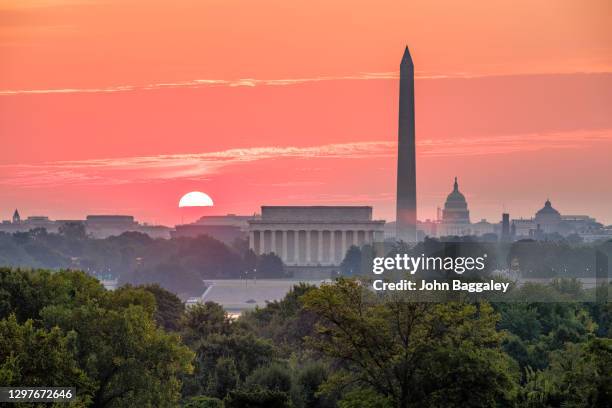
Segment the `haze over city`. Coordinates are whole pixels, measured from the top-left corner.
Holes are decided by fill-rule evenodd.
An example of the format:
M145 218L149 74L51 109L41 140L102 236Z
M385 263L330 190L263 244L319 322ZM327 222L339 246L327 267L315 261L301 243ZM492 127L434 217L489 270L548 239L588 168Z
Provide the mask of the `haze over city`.
M435 9L426 1L403 5L378 1L376 8L351 2L317 3L290 7L272 2L247 3L187 2L170 6L161 2L77 1L37 1L0 3L0 133L3 147L0 153L0 219L8 219L16 207L24 214L43 214L55 218L77 218L96 213L127 213L141 220L172 225L180 221L178 198L190 191L206 191L216 203L202 214L253 213L262 205L372 205L377 218L394 220L399 57L407 41L415 61L418 219L434 218L458 175L474 221L484 218L498 222L502 211L529 218L548 197L563 214L588 214L607 224L611 223L612 119L608 112L612 99L611 3L564 1L496 2L475 1L472 11L461 5L461 19L452 1Z

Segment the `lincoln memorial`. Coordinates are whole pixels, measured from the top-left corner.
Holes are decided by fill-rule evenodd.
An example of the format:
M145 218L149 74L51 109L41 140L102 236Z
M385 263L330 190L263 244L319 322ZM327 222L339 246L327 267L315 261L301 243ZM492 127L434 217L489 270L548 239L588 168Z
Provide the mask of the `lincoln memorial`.
M372 207L368 206L261 206L261 219L249 220L249 246L257 254L274 253L281 258L286 265L293 266L333 266L341 263L348 249L353 245L360 247L366 244L383 241L385 220L372 220Z

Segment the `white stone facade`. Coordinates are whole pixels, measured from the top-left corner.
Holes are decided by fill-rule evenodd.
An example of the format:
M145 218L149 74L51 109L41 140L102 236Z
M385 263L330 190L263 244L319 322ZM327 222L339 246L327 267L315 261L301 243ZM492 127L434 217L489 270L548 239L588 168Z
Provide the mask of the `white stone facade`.
M262 207L262 216L260 220L249 221L249 246L257 254L274 253L281 258L286 265L293 266L335 266L341 263L348 249L352 246L360 246L384 241L384 227L385 221L372 220L372 207L326 206L307 207L287 206L282 207Z

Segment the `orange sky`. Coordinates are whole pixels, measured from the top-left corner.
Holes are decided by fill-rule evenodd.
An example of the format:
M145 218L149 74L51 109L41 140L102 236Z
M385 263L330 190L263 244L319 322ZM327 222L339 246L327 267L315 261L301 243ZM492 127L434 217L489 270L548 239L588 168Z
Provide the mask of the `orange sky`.
M612 4L608 1L375 1L265 1L0 0L0 219L8 218L17 207L23 215L45 214L55 218L77 218L89 213L129 213L144 221L173 224L180 220L177 204L181 194L194 189L209 192L217 205L207 213L253 213L263 204L372 204L377 217L393 219L397 120L397 71L404 45L409 43L416 66L418 218L434 218L436 206L442 205L456 175L467 198L474 222L484 217L497 222L504 208L512 217L531 216L547 198L564 214L589 214L612 224L612 114Z

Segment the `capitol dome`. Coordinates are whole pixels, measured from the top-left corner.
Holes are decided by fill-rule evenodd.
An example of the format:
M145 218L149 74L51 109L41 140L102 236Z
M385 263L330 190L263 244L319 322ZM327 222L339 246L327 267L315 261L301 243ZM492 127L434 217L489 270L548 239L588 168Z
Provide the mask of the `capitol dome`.
M545 215L549 215L556 216L560 217L560 213L555 209L552 206L550 200L546 200L544 207L538 211L537 210L536 217Z
M557 232L559 228L560 224L562 220L561 215L556 209L552 207L550 200L547 200L543 208L538 211L535 216L535 222L544 232L548 233Z
M443 211L443 222L450 224L470 224L468 206L464 195L459 190L457 178L456 176L455 178L453 191L447 196Z
M445 208L462 208L467 209L467 203L464 195L459 191L458 186L457 177L455 177L454 185L454 189L448 196L445 204Z

